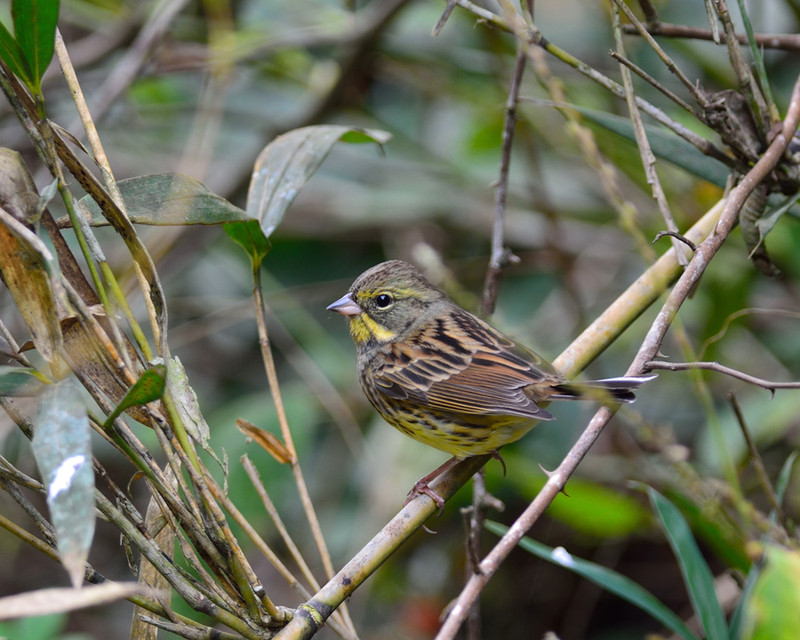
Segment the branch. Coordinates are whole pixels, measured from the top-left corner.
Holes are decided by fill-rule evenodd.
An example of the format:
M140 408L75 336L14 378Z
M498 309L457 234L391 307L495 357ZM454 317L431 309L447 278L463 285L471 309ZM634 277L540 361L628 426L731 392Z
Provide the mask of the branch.
M645 369L652 370L684 371L694 369L711 370L748 383L757 386L767 389L773 392L778 389L800 389L800 382L776 382L753 376L732 368L728 367L717 362L708 361L702 362L668 362L657 360L645 363Z
M648 31L651 35L672 38L682 38L715 41L711 30L670 23L660 23L658 24L648 24ZM772 49L780 49L790 51L800 51L800 35L794 34L754 34L755 41L761 47ZM623 25L623 32L629 35L640 35L635 25ZM736 34L736 38L740 44L748 44L747 34ZM722 34L721 38L724 43L726 36Z

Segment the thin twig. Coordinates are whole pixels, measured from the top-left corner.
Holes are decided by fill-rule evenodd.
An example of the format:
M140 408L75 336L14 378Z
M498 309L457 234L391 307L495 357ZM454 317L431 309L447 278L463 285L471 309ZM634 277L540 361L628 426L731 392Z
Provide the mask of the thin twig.
M688 103L662 84L640 67L627 58L612 50L608 53L616 60L627 67L669 99L698 119L702 119L702 115L698 112Z
M439 508L429 496L422 494L412 500L388 523L316 594L297 609L291 622L275 636L275 640L298 640L311 638L336 608L347 598L404 542L433 515ZM445 500L449 498L477 472L492 456L486 455L468 458L458 463L449 472L437 477L429 487Z
M291 455L291 468L305 514L326 573L329 580L334 574L332 560L300 466L279 387L277 373L270 345L266 320L266 306L262 293L260 265L253 265L253 296L255 305L257 325L262 356L272 397L280 425L284 443ZM346 607L342 607L341 612L346 626L355 636L355 629Z
M447 0L447 5L441 16L437 22L432 31L432 36L438 36L444 26L449 18L452 12L457 4L456 0Z
M659 231L654 238L653 243L654 244L659 240L664 237L668 236L674 238L687 245L693 252L697 250L697 245L693 241L679 233L672 231Z
M708 102L708 98L702 90L686 76L668 54L658 44L648 32L647 28L641 23L624 1L620 0L614 0L614 5L623 11L628 19L650 46L671 73L676 76L681 83L695 99L701 107L705 108Z
M491 241L492 251L484 285L481 309L483 316L491 315L495 307L503 267L513 260L512 255L504 244L504 223L508 189L508 180L512 146L516 123L516 113L522 79L526 64L526 55L521 47L517 53L508 96L506 101L501 156L498 179L495 190L495 211Z
M751 434L735 393L729 391L728 398L731 405L744 438L748 447L754 469L761 485L773 510L777 516L785 530L789 530L787 520L771 482L768 476L761 456L754 442Z
M800 389L800 382L782 382L772 381L750 375L735 369L728 367L717 362L667 362L659 360L653 360L645 364L646 369L651 370L685 371L694 369L711 370L748 383L757 386L773 391L780 389Z
M765 132L770 130L772 125L772 113L757 82L750 64L746 60L739 42L736 38L734 28L726 0L713 0L716 11L723 26L726 37L726 43L732 68L737 76L739 87L747 96L753 114L757 119L759 130Z
M298 567L308 583L311 589L318 590L319 585L311 570L285 526L259 475L257 470L246 454L241 459L246 472L258 494L266 511L270 517Z
M648 140L637 103L630 71L626 66L620 64L620 70L631 120L637 145L647 180L651 187L652 194L668 230L674 233L678 233L678 229L656 170L656 159ZM619 5L630 14L628 7L619 0L615 0L612 6L612 15L617 51L621 56L625 56L624 45L620 28ZM679 263L684 266L688 263L688 257L677 239L673 238L673 247L678 255Z
M92 112L96 120L101 120L116 100L135 80L153 50L166 33L171 24L188 3L188 0L161 0L152 6L152 10L147 21L137 35L133 42L111 71L105 75L106 80L98 89L92 99Z
M681 38L714 41L712 30L677 24L660 23L656 24L648 23L648 31L651 35L672 38ZM761 47L769 49L779 49L789 51L800 51L800 35L794 34L758 34L754 34L756 43ZM629 35L639 35L639 31L632 25L623 25L623 31ZM742 44L747 44L748 39L746 34L735 34L736 40ZM721 40L725 43L727 35L723 35Z
M625 92L621 85L546 39L542 35L534 25L527 24L522 20L509 20L474 4L469 0L458 0L458 5L476 15L496 27L514 34L518 39L526 44L528 57L533 57L535 48L540 47L552 55L603 87L619 98L625 98ZM727 165L732 165L732 159L715 145L668 116L660 109L638 96L637 103L640 109L690 143L703 153L721 161Z

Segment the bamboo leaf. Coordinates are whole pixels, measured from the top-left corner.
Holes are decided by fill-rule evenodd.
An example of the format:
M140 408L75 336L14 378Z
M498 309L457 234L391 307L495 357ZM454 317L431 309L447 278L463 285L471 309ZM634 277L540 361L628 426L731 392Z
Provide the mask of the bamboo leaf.
M82 584L85 564L93 537L95 525L95 503L89 419L79 389L71 378L49 386L40 398L35 429L32 444L33 452L44 483L47 489L47 501L56 535L58 549L61 561L68 572L73 585L76 589Z
M23 51L18 42L4 24L0 21L0 59L8 66L11 71L30 87L32 75Z
M140 176L119 181L118 185L129 218L133 223L158 226L181 225L212 225L250 220L250 216L244 211L212 191L201 182L191 177L175 173ZM89 214L91 226L103 226L109 224L99 206L91 196L85 196L78 202Z
M107 429L116 418L123 412L132 407L146 404L159 399L163 396L166 382L166 365L155 365L143 373L139 379L131 387L106 420L103 427Z
M705 155L691 144L678 136L659 127L645 124L645 130L652 149L656 156L670 162L692 174L724 189L730 170L724 164L715 159ZM573 108L598 125L634 143L636 142L635 135L629 118L578 106L569 105Z
M253 219L258 219L265 237L270 238L301 189L328 155L336 141L355 142L373 141L380 145L387 143L391 136L385 132L338 125L319 125L300 128L279 136L264 148L255 162L247 198L247 211Z
M251 220L246 222L225 224L224 229L228 236L241 247L247 254L256 269L271 250L271 244L268 238L264 234L257 220Z
M12 14L17 42L18 42L30 69L29 88L36 94L41 94L41 80L52 58L54 50L55 32L57 24L59 8L59 0L12 0Z
M44 386L34 370L16 366L5 366L0 366L0 396L27 397L33 397L38 395L42 390Z
M654 509L660 518L662 527L678 561L685 584L696 615L701 622L708 640L728 640L728 632L724 614L716 595L713 576L696 543L689 527L678 508L654 489L648 487L647 491Z
M612 570L572 555L562 547L552 548L527 537L520 541L520 546L533 555L564 568L591 581L610 593L617 595L647 613L674 633L688 640L700 640L689 629L680 618L648 591L627 577ZM503 535L509 528L488 520L485 526L496 535Z

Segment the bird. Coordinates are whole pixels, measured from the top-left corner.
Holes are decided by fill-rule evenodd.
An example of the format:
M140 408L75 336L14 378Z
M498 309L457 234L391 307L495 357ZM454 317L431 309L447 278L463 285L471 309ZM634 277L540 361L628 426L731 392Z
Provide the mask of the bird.
M491 454L499 458L498 449L523 437L537 422L555 419L543 406L553 400L590 399L606 403L628 403L635 400L634 390L656 376L631 376L572 383L537 353L518 343L452 301L443 291L431 283L415 266L400 260L387 260L367 270L355 279L348 292L326 308L348 318L350 334L356 347L358 377L365 396L386 422L415 440L450 454L453 458L416 483L406 502L419 493L428 494L441 509L443 499L428 487L429 482L457 462L471 456Z

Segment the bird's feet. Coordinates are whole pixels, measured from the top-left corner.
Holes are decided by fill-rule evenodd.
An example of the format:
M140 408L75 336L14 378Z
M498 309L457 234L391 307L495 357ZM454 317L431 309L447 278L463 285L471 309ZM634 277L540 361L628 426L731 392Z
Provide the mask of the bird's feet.
M414 499L420 495L425 495L432 499L438 509L438 515L440 515L444 508L445 500L431 488L428 483L428 478L427 476L417 481L409 492L403 506L407 505Z
M403 506L405 506L415 498L420 495L425 495L432 499L438 509L439 516L444 509L445 500L430 487L429 483L442 474L457 464L461 459L453 457L429 473L418 480L409 492Z

